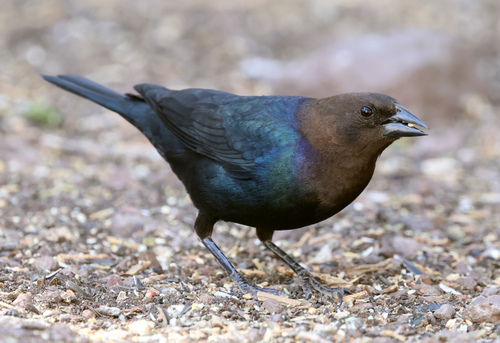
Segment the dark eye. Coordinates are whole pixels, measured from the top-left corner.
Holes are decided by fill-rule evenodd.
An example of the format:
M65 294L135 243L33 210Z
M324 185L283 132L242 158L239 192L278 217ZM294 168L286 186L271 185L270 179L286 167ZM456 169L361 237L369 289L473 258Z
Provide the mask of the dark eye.
M361 115L365 117L369 117L372 116L373 112L373 111L370 107L366 106L364 106L359 110L361 111L359 111Z

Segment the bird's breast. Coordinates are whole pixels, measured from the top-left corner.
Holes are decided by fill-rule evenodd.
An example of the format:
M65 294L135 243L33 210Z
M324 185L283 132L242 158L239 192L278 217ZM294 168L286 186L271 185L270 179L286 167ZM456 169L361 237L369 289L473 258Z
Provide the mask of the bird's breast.
M339 212L355 200L367 186L372 177L374 171L376 159L360 159L354 156L343 156L340 154L336 156L322 156L318 154L304 164L300 174L300 178L307 187L307 191L313 194L317 199L316 219L320 221L330 217Z

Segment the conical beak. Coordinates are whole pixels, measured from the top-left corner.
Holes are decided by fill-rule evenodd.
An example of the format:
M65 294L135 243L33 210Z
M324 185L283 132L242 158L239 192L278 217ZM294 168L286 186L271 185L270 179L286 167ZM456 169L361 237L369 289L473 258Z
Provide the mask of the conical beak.
M396 114L384 122L382 124L384 128L384 136L393 137L402 137L423 136L428 134L415 127L415 125L428 129L428 126L422 121L402 106L396 103Z

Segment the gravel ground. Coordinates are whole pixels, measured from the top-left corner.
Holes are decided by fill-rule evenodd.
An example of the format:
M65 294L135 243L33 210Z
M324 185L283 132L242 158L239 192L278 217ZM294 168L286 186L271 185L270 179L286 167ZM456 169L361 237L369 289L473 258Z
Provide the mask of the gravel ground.
M18 342L254 342L337 341L360 342L500 342L500 162L500 28L497 23L500 12L498 1L365 1L298 1L213 2L121 1L3 0L0 9L0 173L0 341ZM178 180L142 135L118 116L42 82L38 74L70 73L85 76L125 93L139 82L155 82L172 88L208 87L244 94L274 94L288 90L272 72L314 61L332 46L353 46L353 51L408 28L433 36L445 35L452 44L416 45L422 54L410 64L399 64L398 54L387 47L375 61L405 71L394 76L391 94L431 126L428 137L400 140L383 153L370 187L351 205L335 217L309 228L277 233L274 240L307 267L325 284L348 287L353 293L340 305L318 295L307 302L294 283L294 275L260 245L252 228L220 222L213 237L237 268L257 285L274 285L291 293L291 298L259 296L258 300L242 295L196 238L192 228L196 212ZM386 91L390 88L364 89L365 83L355 78L336 80L333 90L355 87L357 91ZM318 90L311 86L308 95L329 93L327 85ZM257 77L247 70L251 58L253 68L269 77ZM330 73L315 74L323 86ZM346 66L341 75L352 75Z

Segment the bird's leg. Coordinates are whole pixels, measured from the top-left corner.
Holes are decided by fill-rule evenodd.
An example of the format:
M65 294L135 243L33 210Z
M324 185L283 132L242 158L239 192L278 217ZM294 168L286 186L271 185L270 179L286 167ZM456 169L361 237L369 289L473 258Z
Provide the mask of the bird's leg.
M300 284L305 294L305 298L309 300L312 295L312 288L317 291L321 293L329 295L333 297L338 297L340 303L342 303L342 298L344 293L352 293L347 289L340 287L333 288L331 287L325 286L320 283L304 268L290 256L286 253L269 239L261 242L284 262L299 276Z
M277 295L286 295L286 293L273 289L260 287L250 284L234 267L229 261L212 239L210 236L202 240L202 242L205 246L212 254L216 259L229 276L234 283L239 287L243 294L252 294L252 296L256 297L258 292L263 292L272 294Z
M234 283L239 287L243 294L252 294L253 297L257 297L257 292L263 292L276 295L286 295L286 293L273 289L259 287L251 284L236 270L212 239L211 236L213 230L213 226L217 220L213 218L199 213L195 223L195 229L199 237L204 245L212 254Z

